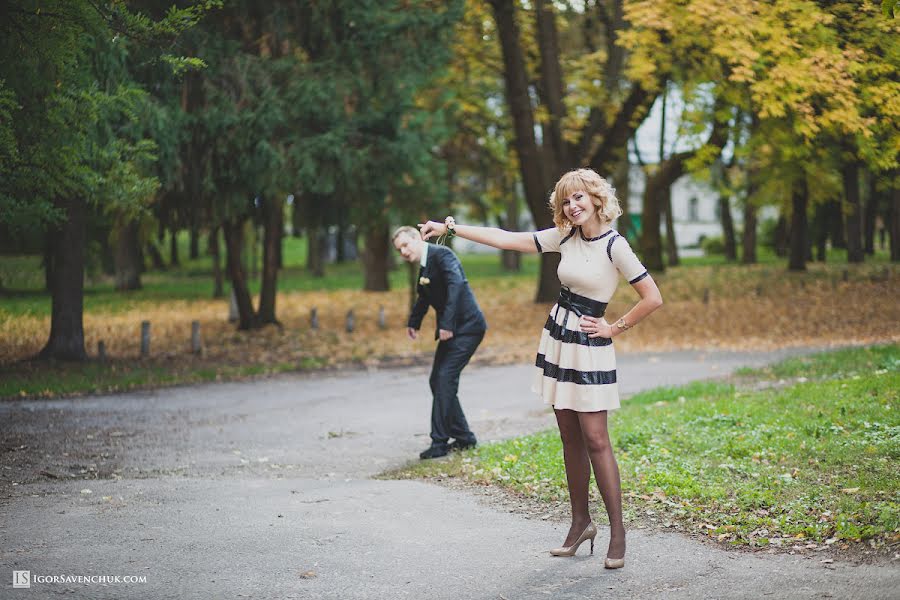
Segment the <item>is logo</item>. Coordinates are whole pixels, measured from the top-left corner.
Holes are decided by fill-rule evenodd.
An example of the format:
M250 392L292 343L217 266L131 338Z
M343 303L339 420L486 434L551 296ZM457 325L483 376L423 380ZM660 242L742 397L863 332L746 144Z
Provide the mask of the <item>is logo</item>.
M13 588L30 588L31 586L30 571L13 571Z

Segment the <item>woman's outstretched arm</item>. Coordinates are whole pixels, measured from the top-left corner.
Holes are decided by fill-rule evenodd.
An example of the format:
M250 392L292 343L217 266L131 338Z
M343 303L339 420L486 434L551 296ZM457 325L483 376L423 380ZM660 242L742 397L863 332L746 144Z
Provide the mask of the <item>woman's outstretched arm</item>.
M511 250L526 253L534 253L538 251L532 232L512 232L493 227L486 227L456 224L454 228L457 236L472 241L504 250ZM447 226L443 223L429 221L418 225L425 240L447 234Z

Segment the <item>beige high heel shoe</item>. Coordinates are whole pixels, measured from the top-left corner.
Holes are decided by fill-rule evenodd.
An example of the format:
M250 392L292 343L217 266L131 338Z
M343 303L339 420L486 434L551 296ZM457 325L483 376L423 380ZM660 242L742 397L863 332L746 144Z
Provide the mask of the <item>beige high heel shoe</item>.
M623 568L625 562L624 558L616 559L612 559L607 557L604 562L604 567L607 569L616 569Z
M585 540L590 539L590 551L593 555L594 545L594 539L597 534L597 529L593 523L589 523L583 532L572 545L567 547L565 546L550 550L550 555L557 556L570 557L575 555L578 548Z

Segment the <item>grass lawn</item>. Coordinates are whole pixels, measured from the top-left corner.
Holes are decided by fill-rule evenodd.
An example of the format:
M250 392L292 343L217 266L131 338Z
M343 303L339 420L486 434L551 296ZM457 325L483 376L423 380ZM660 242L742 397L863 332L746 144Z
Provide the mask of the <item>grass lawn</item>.
M795 358L769 368L743 371L735 384L723 381L702 382L680 387L655 389L630 398L611 416L611 435L621 472L627 522L704 534L730 546L799 549L834 545L845 550L862 543L884 552L900 543L900 382L900 346L895 344ZM479 484L497 485L550 506L569 505L558 431L551 431L486 445L444 461L418 463L392 477L457 477ZM594 517L605 521L605 512L594 488Z

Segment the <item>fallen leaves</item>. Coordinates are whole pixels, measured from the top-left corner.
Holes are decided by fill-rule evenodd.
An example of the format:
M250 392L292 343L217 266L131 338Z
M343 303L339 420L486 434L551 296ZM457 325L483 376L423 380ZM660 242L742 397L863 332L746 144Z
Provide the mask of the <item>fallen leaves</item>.
M429 364L434 348L434 311L429 311L417 340L409 341L405 334L409 292L403 289L382 293L349 290L281 293L278 297L278 316L284 328L271 327L249 332L239 332L227 321L228 303L224 300L146 302L89 310L84 315L85 345L92 355L102 339L113 368L127 370L129 364L158 365L167 370L188 372L212 369L216 374L224 366L258 367L258 372L350 365L365 367ZM764 350L794 346L823 346L900 341L900 279L857 276L845 282L820 265L812 265L804 280L766 266L698 267L675 269L656 277L667 304L615 342L619 351L662 351L683 349ZM532 303L534 281L522 279L475 280L472 285L490 327L473 361L477 363L531 363L550 305ZM5 318L0 308L0 364L7 365L37 353L47 339L50 318L25 315ZM613 319L627 312L638 298L630 287L622 283L608 308L606 317ZM140 359L140 322L151 321L151 357ZM199 320L205 352L198 356L190 352L191 321ZM356 318L354 333L345 332L345 316L352 309ZM310 311L316 307L320 329L310 329ZM387 326L383 330L378 323L382 306ZM709 289L709 303L702 302L705 289Z

